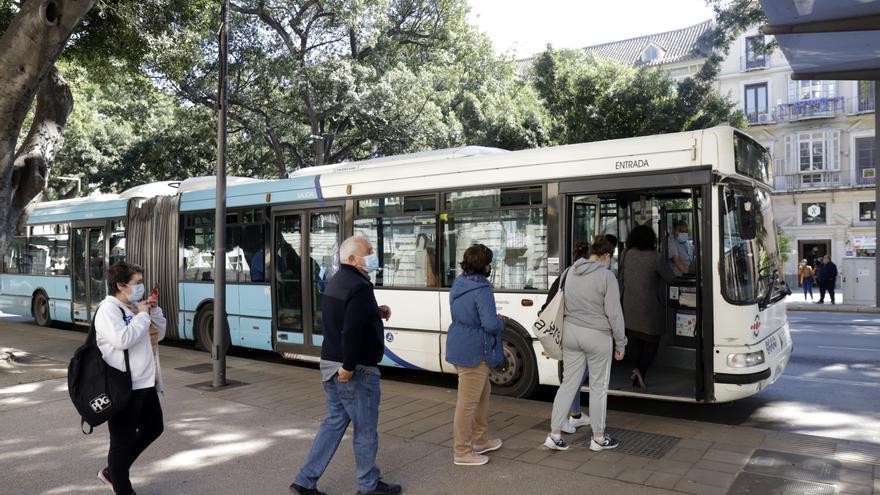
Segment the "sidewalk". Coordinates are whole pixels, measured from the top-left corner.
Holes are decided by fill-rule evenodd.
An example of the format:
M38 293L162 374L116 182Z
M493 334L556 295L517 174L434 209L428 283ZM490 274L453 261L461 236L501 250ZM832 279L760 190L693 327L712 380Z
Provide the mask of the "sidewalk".
M842 288L836 296L836 304L830 304L828 300L823 304L818 304L813 301L805 301L802 291L798 288L792 288L792 293L785 300L788 311L819 312L854 313L880 313L880 309L872 305L848 304L843 301L842 292ZM813 299L818 300L818 292Z
M880 494L880 447L830 439L611 411L609 424L623 440L620 450L593 454L582 443L565 452L549 451L540 446L547 434L550 403L493 396L491 428L506 441L487 466L477 468L457 467L451 463L451 427L455 390L384 380L380 420L380 466L386 479L402 484L407 494L568 494L572 493L661 494L682 492L698 494L783 493L772 488L801 489L799 493ZM209 355L184 348L161 346L167 393L163 398L166 432L133 467L133 481L139 494L287 494L287 486L304 457L325 408L316 367L228 358L228 377L247 384L217 392L202 391L192 385L211 381ZM108 441L105 426L88 437L78 431L79 422L67 396L64 372L70 355L85 337L82 333L0 321L0 353L14 352L16 361L0 360L0 481L4 494L108 493L93 475L103 465ZM328 494L355 493L352 445L346 440L319 485ZM584 431L568 437L574 445L590 432Z

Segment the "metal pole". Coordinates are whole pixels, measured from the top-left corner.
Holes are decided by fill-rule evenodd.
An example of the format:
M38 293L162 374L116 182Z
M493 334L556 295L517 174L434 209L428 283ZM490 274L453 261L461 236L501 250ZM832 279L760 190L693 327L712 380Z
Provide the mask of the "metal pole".
M877 175L880 173L880 153L878 153L878 141L877 136L880 131L880 113L878 113L877 103L880 102L880 81L874 80L874 116L875 124L874 149L873 153L874 163L875 199L875 205L874 209L875 219L875 301L876 307L880 308L880 253L877 252L878 243L880 243L880 216L877 215L877 208L880 203L880 176Z
M228 0L221 0L221 27L219 39L219 59L218 118L216 181L215 242L214 271L214 308L212 357L213 379L212 387L218 388L226 385L225 341L227 320L226 315L225 279L226 273L226 170L227 116L228 22Z

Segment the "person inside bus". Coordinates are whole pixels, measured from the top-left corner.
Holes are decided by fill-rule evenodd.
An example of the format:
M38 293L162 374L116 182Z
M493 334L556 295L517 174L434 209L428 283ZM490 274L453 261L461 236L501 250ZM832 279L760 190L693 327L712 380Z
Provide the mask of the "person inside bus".
M595 452L619 447L619 442L605 433L608 389L612 357L618 361L622 360L627 342L617 279L609 268L614 247L604 236L597 236L590 248L589 259L578 259L568 271L564 293L564 328L562 341L564 368L562 383L555 396L551 419L551 430L543 445L553 450L568 450L570 445L561 437L561 428L567 417L573 398L580 388L585 368L589 369L589 409L592 434L589 448Z
M672 236L668 240L668 255L670 267L676 276L682 276L689 273L694 261L694 249L693 244L689 238L689 228L687 223L682 220L675 220L673 227Z
M243 239L245 257L250 271L249 276L251 282L261 282L265 281L265 262L263 240L261 236L254 236Z
M134 494L129 475L131 466L143 451L164 432L163 415L158 393L164 391L156 344L165 337L166 320L154 297L144 300L145 291L142 268L136 265L119 261L108 269L106 280L109 294L100 305L94 317L96 342L107 365L122 371L126 370L125 351L128 351L128 364L132 385L132 393L126 407L109 419L108 426L110 438L108 465L97 474L99 480L112 487L115 493L125 495Z
M450 290L450 306L452 321L448 333L445 360L454 366L458 377L457 397L453 423L454 442L453 449L453 464L463 466L479 466L490 462L485 453L497 450L502 446L502 439L490 438L488 429L489 401L491 392L490 369L504 362L502 338L505 322L497 312L493 289L488 279L491 273L493 254L491 249L480 243L466 248L460 265L462 272L454 281Z
M620 272L620 277L622 288L623 312L627 330L631 338L630 353L635 365L631 377L634 387L646 388L645 377L657 353L661 337L665 328L665 283L672 284L676 278L669 265L657 250L657 238L653 229L647 225L639 225L633 229L628 238L628 248L624 254Z

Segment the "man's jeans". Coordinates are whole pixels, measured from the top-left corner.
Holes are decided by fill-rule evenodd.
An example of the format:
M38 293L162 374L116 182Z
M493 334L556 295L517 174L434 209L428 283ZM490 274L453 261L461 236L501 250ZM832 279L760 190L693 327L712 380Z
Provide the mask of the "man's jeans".
M354 430L353 443L356 462L358 491L367 492L374 490L380 477L380 471L375 462L379 441L377 428L380 399L380 377L357 369L350 381L343 383L338 381L336 376L329 380L323 382L327 404L328 414L322 422L316 437L301 469L294 479L295 484L308 488L315 488L318 480L324 472L336 451L350 423Z

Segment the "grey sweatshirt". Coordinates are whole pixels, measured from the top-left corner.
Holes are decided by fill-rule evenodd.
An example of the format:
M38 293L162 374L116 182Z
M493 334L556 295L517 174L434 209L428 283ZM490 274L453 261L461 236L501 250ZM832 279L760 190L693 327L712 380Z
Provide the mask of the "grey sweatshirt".
M622 308L621 307L618 283L613 273L602 264L582 258L575 262L568 271L564 282L565 320L577 326L603 331L612 335L616 351L623 352L627 342Z

